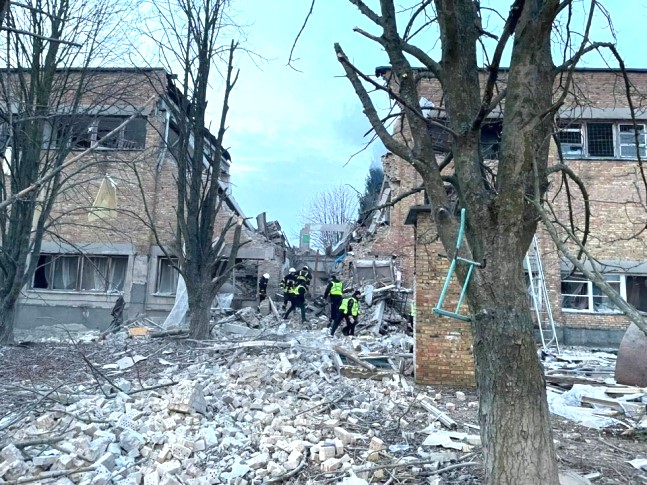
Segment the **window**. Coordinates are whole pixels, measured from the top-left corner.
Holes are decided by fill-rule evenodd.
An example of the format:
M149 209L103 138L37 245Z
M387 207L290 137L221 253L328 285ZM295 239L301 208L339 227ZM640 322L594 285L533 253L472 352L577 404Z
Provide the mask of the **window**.
M557 135L563 158L579 158L584 155L583 148L583 142L582 137L581 124L577 123L573 123L560 129Z
M177 264L177 260L172 260L165 257L158 258L157 273L157 277L155 293L162 295L175 295L178 281L178 271L172 264Z
M644 124L637 124L635 129L633 123L591 122L580 122L563 125L558 131L557 138L563 157L572 159L589 158L623 158L636 159L636 139L637 137L640 156L647 157L647 131Z
M561 281L562 310L602 313L616 313L620 311L609 299L596 284L579 275L571 275ZM619 293L623 299L634 305L641 311L647 311L647 277L621 274L604 274L605 281Z
M619 139L620 157L636 159L636 136L637 134L639 151L641 157L645 157L647 155L646 146L646 141L645 124L637 124L634 130L633 124L619 124Z
M56 132L57 146L68 146L73 149L85 149L90 147L92 143L105 138L100 142L99 146L105 149L122 150L132 150L145 148L146 126L147 122L145 118L135 118L111 137L104 138L129 118L125 116L102 116L94 118L87 116L63 116L58 119Z
M127 270L128 256L84 256L74 255L40 254L38 265L33 278L32 289L79 291L86 292L106 292L123 291Z
M613 123L586 123L587 133L587 147L589 156L594 157L613 157L615 153L614 152Z
M481 131L481 136L480 140L482 156L484 160L498 160L499 156L499 149L503 126L502 127L502 122L498 121L483 124Z
M647 276L642 276L626 275L626 300L641 312L647 312Z

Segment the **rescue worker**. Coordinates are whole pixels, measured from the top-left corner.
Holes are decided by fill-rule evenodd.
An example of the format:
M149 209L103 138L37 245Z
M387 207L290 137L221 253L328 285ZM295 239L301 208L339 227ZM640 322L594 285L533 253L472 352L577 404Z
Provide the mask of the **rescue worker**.
M351 297L343 299L336 319L333 323L331 331L331 336L334 336L336 330L340 324L342 319L345 319L346 327L341 331L345 335L355 336L355 327L357 323L360 309L358 298L359 298L361 294L360 290L356 290Z
M304 265L302 269L297 273L296 278L298 282L302 284L307 288L309 288L311 281L312 276L307 265Z
M291 295L290 291L296 283L296 268L290 268L288 273L282 280L280 284L281 289L283 292L283 305L282 310L285 311L287 307L287 303L290 301Z
M333 324L339 311L339 306L341 305L343 293L343 283L339 280L337 275L333 274L330 281L327 286L324 292L324 300L329 297L331 306L330 311L330 320L328 326L329 327Z
M306 289L304 285L298 282L291 288L290 292L291 296L290 301L290 306L283 316L284 320L288 319L291 312L296 308L300 308L301 314L301 322L302 324L307 322L305 312L305 299Z
M260 306L263 301L267 298L267 288L270 275L265 272L259 280L258 286L259 302L258 309L260 312Z
M412 301L410 306L410 310L408 318L408 321L412 326L413 324L416 313L416 308L415 301Z

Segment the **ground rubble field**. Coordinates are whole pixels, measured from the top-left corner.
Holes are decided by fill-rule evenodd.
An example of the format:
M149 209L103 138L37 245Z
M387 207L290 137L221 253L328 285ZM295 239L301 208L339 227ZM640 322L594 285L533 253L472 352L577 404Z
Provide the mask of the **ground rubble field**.
M260 332L247 335L234 328L214 328L213 340L198 342L183 338L128 337L126 329L98 340L98 332L71 333L56 339L0 349L0 483L110 484L181 484L341 483L482 484L483 468L478 424L476 391L414 385L412 378L396 371L398 360L411 351L412 338L404 335L328 337L325 318L312 319L306 326L263 318ZM577 474L570 483L647 483L647 474L627 462L647 457L645 437L622 418L619 425L596 430L553 415L556 449L560 469ZM392 370L340 359L336 346L356 358L368 355L392 356Z

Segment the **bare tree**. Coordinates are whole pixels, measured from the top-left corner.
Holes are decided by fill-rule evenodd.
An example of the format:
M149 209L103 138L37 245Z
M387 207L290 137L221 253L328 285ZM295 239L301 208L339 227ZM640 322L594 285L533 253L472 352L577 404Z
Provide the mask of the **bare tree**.
M488 483L558 484L557 469L541 367L537 356L524 281L523 257L541 219L541 202L548 188L548 155L553 119L569 88L566 84L554 97L553 88L557 74L573 68L584 54L601 47L589 40L589 30L598 2L592 1L585 32L574 45L570 38L556 67L551 51L551 36L563 34L565 39L572 32L558 30L560 25L570 25L571 0L514 0L506 15L495 12L502 20L498 33L484 30L497 24L482 19L495 17L475 0L425 0L412 3L397 13L393 0L380 0L377 12L361 0L348 0L380 30L376 35L358 28L354 29L383 48L390 60L389 82L384 87L355 67L338 44L335 52L362 104L375 133L390 151L410 163L421 175L440 240L449 255L454 255L458 222L449 199L447 185L451 183L468 218L462 257L483 263L468 285L468 302L472 318L477 383L480 400L480 421ZM402 120L395 135L388 132L373 103L366 86L387 91L401 109ZM442 91L443 101L437 118L427 116L420 105L420 70L412 67L411 58L424 66L424 75L433 78ZM486 163L480 142L482 128L494 111L501 113L502 130L497 164ZM437 34L442 59L436 60L422 39ZM507 48L510 52L510 67L501 78L500 62ZM448 150L438 150L438 137L445 139ZM482 72L477 60L481 56L488 61ZM459 279L464 283L465 271L459 271ZM559 14L569 17L558 23Z
M3 30L7 31L2 43L4 70L0 76L0 115L2 119L1 150L4 168L0 174L0 196L3 200L0 216L0 344L12 342L16 303L22 287L29 282L37 265L42 241L50 214L65 178L63 169L71 165L65 161L74 146L72 140L82 136L69 121L88 109L92 80L87 75L89 65L104 62L114 54L115 26L119 23L121 8L128 8L125 3L112 0L77 1L65 0L52 2L36 0L27 7L6 11Z
M204 340L209 334L210 307L218 290L228 279L235 266L237 250L241 245L242 220L233 214L227 218L223 227L216 226L217 219L224 214L223 206L226 196L220 181L222 158L229 155L223 147L230 96L238 77L238 72L234 72L234 53L238 46L236 42L222 43L232 25L228 16L229 0L167 0L152 3L154 14L147 33L159 47L162 61L170 72L177 72L176 80L169 80L169 88L162 93L173 120L173 135L169 140L169 150L177 164L176 240L174 244L165 243L154 230L158 243L166 253L177 258L177 269L183 277L187 288L189 311L190 337ZM211 97L210 85L214 80L213 71L218 70L220 65L224 66L221 110L217 130L213 136L208 129L207 109Z
M358 195L356 191L347 185L338 185L328 190L315 194L306 205L302 212L300 219L302 224L352 224L356 219L358 207ZM317 231L312 239L312 246L316 249L324 250L329 247L333 246L341 240L343 234L338 232L322 231Z

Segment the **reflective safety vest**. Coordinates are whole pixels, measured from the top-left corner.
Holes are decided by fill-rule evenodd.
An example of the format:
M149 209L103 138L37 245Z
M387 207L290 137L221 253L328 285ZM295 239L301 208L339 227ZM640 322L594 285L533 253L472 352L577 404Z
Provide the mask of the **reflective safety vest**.
M330 295L339 296L343 295L343 283L341 282L332 282L330 293Z
M416 313L416 309L415 302L412 302L411 305L410 312L410 316L415 317Z
M292 287L293 288L288 289L288 292L294 295L299 295L299 290L300 288L304 288L302 285L298 284Z
M352 299L352 303L351 314L354 317L358 316L359 312L359 303L356 298L351 297L343 299L339 308L345 315L347 312L349 303Z

